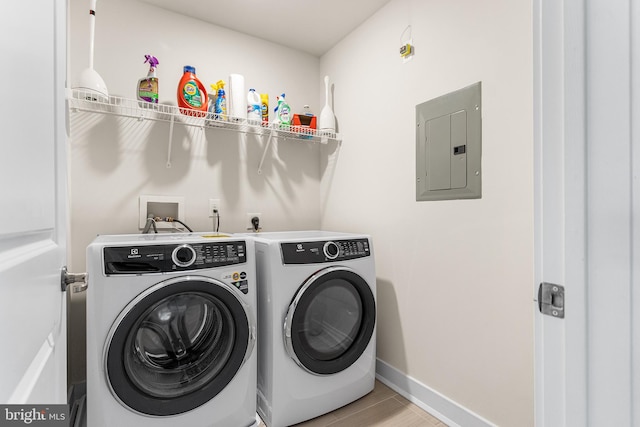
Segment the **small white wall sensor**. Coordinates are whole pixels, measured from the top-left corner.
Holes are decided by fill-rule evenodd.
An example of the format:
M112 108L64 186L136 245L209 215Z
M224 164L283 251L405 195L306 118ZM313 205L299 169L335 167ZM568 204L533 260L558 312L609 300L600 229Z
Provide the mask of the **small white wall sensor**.
M400 42L401 46L399 50L400 55L404 63L410 60L414 54L415 50L413 44L411 29L411 25L408 25L402 33L400 37ZM408 39L404 39L405 35L408 35Z
M406 57L412 54L412 47L410 43L407 43L400 47L400 56L402 57Z

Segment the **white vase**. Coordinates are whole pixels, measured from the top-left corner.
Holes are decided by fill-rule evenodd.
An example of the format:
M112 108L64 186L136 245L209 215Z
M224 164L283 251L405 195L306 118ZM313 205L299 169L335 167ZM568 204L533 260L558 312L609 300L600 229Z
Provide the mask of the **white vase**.
M326 101L324 106L321 111L319 119L319 131L335 133L336 127L334 114L329 102L329 77L325 75L324 79L325 85L325 97Z

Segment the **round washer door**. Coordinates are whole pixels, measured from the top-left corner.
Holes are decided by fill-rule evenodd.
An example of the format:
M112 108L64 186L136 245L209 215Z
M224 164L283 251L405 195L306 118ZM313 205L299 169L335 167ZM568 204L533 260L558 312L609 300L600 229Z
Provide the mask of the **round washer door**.
M357 361L370 342L375 326L375 298L368 283L358 274L346 267L331 267L318 272L305 281L298 291L289 307L284 323L285 345L288 353L299 366L312 373L322 375L334 374L347 368Z
M105 348L105 372L112 392L123 405L137 412L152 416L167 416L187 412L211 400L229 384L251 353L255 341L253 318L236 294L236 290L222 282L204 277L185 276L159 283L141 294L124 309L112 327Z

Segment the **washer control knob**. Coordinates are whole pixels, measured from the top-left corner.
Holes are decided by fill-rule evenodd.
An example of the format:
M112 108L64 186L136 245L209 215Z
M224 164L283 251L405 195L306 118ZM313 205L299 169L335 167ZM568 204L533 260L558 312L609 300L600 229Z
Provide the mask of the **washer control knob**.
M183 244L175 248L172 253L172 259L175 264L180 267L189 267L195 262L196 258L196 253L193 247L187 244Z
M325 243L323 247L323 251L325 255L327 258L332 260L337 258L340 252L339 246L334 242L330 241Z

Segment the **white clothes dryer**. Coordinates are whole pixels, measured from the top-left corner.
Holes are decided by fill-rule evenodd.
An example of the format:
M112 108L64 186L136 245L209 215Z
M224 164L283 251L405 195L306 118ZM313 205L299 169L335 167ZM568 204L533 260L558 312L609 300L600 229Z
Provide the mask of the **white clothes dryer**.
M144 234L140 235L100 236L87 247L87 426L92 427L176 427L244 427L254 425L256 420L256 297L254 247L251 239L190 234Z
M352 402L373 390L375 380L376 342L376 281L373 249L370 236L320 231L305 231L301 232L254 233L258 282L258 413L269 427L289 426L327 413Z

